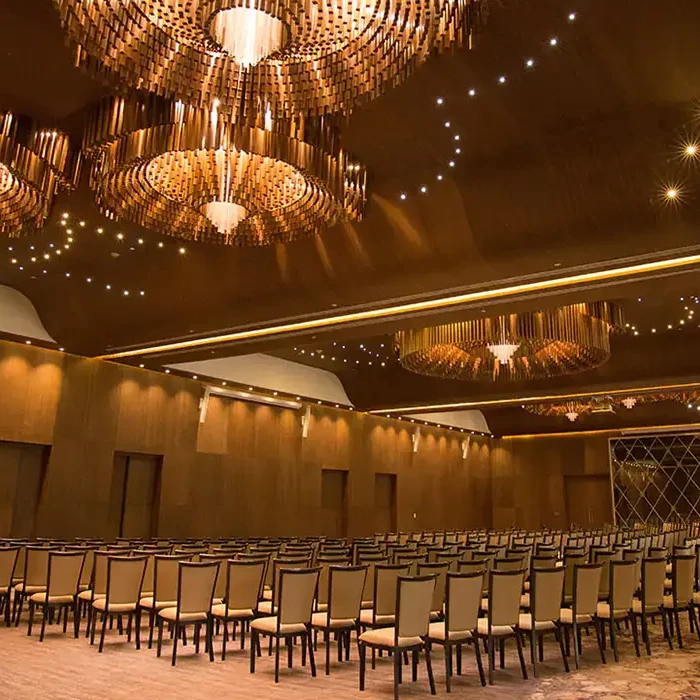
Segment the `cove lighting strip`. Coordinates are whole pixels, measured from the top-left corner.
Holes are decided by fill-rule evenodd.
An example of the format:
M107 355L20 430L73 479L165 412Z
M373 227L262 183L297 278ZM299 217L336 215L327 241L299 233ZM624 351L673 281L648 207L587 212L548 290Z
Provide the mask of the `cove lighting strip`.
M686 434L696 434L700 429L700 423L685 423L687 424L646 426L631 428L604 429L592 430L571 431L552 433L517 434L500 436L503 440L537 439L590 436L591 435L604 435L627 436L633 435L642 436L664 433L673 433L679 431L690 431Z
M417 405L411 406L369 410L370 414L382 415L411 412L430 412L438 410L510 406L527 403L535 403L597 397L595 396L613 396L624 395L632 393L637 394L659 391L675 391L700 387L700 382L639 387L630 387L622 389L602 390L590 392L532 396L523 396L510 398L440 404Z
M499 288L466 293L435 299L408 303L309 320L293 322L205 337L128 350L102 355L97 359L117 359L183 350L219 344L273 337L300 332L373 321L379 319L400 318L408 315L498 299L508 298L545 291L568 288L583 284L587 285L622 278L633 278L652 273L685 268L700 264L700 254L680 257L578 274L560 278L511 285Z
M205 404L211 395L269 405L298 410L302 407L301 403L296 401L274 397L232 389L223 389L207 386L202 400ZM206 409L203 407L203 415L199 421L203 423L203 418L206 414Z

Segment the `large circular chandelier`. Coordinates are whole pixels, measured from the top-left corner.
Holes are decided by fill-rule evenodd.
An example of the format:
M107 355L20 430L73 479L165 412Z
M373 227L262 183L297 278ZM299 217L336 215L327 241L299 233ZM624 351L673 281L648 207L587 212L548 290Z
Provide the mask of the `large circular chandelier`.
M54 0L79 64L117 84L198 105L208 105L219 99L222 110L251 117L269 107L273 115L345 113L404 81L434 51L470 43L482 0L204 0Z
M621 307L609 302L595 302L574 305L542 311L520 313L453 323L425 329L401 331L394 337L400 363L404 368L419 374L448 379L476 380L481 379L504 380L523 380L575 373L594 368L605 362L610 357L610 333L623 327Z
M273 118L269 112L240 124L217 108L206 109L155 97L136 99L113 97L100 102L89 117L83 146L92 159L91 181L99 208L108 217L126 219L150 229L185 239L240 245L264 245L290 241L315 234L344 218L360 219L365 205L366 170L339 147L337 131L322 118L299 120Z
M0 112L0 234L15 236L40 229L48 216L54 196L60 188L72 188L78 175L79 161L77 154L71 151L67 134L53 130L42 130L35 127L29 119L10 112Z

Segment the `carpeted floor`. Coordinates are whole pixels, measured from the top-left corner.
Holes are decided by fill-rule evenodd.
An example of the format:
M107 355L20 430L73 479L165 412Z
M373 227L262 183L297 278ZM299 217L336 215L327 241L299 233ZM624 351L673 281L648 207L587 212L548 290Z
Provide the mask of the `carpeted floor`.
M220 637L216 644L217 659L211 664L204 652L195 657L192 643L182 648L175 669L170 666L170 640L166 643L163 657L157 659L154 651L143 647L139 652L114 630L107 634L105 652L101 654L82 637L78 640L61 635L58 627L50 627L44 642L40 643L37 636L27 637L23 622L19 628L0 627L0 698L16 700L156 700L170 698L197 700L232 697L245 698L289 698L295 700L322 697L373 700L392 698L392 662L380 659L376 671L368 670L367 689L361 694L358 689L358 661L355 647L350 663L333 662L329 678L323 674L323 648L320 644L316 657L320 672L316 679L311 678L308 668L299 667L300 655L295 651L295 666L291 671L283 666L280 684L274 685L273 661L264 651L254 676L249 673L247 652L234 648L224 663L219 659ZM540 665L540 679L526 681L521 678L514 645L508 651L505 670L497 670L494 686L481 689L470 649L465 650L463 676L454 678L452 696L460 697L548 700L648 700L653 699L700 700L700 641L684 626L686 649L670 652L654 628L653 657L636 658L628 630L621 634L621 661L616 665L611 656L606 667L601 664L593 636L584 639L584 652L581 670L565 674L556 644L549 640L545 647L545 662ZM417 683L404 682L400 697L411 698L430 696L423 665ZM445 694L442 650L434 649L434 663L438 695Z

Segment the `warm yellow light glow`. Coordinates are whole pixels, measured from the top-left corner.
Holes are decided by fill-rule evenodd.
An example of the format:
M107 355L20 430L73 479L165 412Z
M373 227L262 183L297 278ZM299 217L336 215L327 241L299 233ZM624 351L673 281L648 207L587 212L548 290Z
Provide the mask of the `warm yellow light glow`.
M253 66L281 47L284 36L284 26L283 22L263 11L252 8L242 7L233 7L217 13L211 27L212 33L219 43L236 62L245 67Z
M670 199L674 199L678 196L678 192L677 188L668 188L666 191L666 196Z
M689 143L685 148L685 154L688 156L692 157L696 155L698 151L698 146L694 143Z
M642 426L635 428L625 428L572 431L552 433L518 434L501 436L502 439L507 440L547 438L577 437L589 435L614 435L645 434L660 430L668 431L677 430L695 430L700 428L700 423L689 423L685 424L646 426Z
M396 318L433 310L452 308L469 304L481 303L487 300L508 299L556 289L564 290L569 288L623 278L633 278L662 271L686 268L700 264L700 254L648 262L557 278L524 283L493 289L489 289L423 301L401 304L326 317L247 330L126 350L104 355L100 359L115 359L142 354L155 354L211 345L267 337L340 326L379 319Z

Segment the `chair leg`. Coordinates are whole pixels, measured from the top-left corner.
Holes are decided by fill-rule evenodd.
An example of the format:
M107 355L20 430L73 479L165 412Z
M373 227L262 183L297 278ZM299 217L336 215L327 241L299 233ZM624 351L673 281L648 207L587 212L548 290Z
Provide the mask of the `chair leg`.
M289 637L286 641L288 661L287 665L290 670L293 665L293 643L295 643L295 640Z
M544 638L540 635L538 635L538 640L539 660L540 662L544 662Z
M328 675L330 674L330 629L324 630L325 650L325 674Z
M98 650L99 654L103 652L106 627L107 615L106 611L102 613L100 640Z
M222 645L221 660L224 661L226 657L226 647L228 635L228 621L225 616L223 623L223 634ZM235 626L235 621L234 624Z
M360 661L359 674L359 690L364 691L365 682L366 664L366 645L358 641L358 652Z
M200 623L195 623L193 633L195 649L195 653L198 654L200 645L201 625Z
M699 640L700 638L700 627L695 605L692 605L689 610L689 614L692 618L692 620L695 626L695 630L697 633Z
M499 665L501 669L505 669L505 639L501 638L499 641Z
M250 674L255 673L256 654L257 642L257 633L255 629L251 628L250 635Z
M670 650L673 650L673 644L672 637L671 633L669 629L667 618L665 611L661 611L662 624L663 628L664 636L667 641Z
M486 685L486 681L482 661L480 648L478 639L474 639L473 645L475 650L475 656L481 684L484 688Z
M157 622L158 626L157 654L157 658L161 656L162 647L163 631L164 623L163 619L159 618Z
M173 646L171 663L172 667L176 665L177 657L177 651L178 643L180 635L180 629L178 624L174 623Z
M208 647L209 659L210 662L214 662L214 658L213 641L214 621L210 614L206 619L205 626L205 642Z
M399 696L399 685L401 681L401 654L398 649L396 649L393 656L394 668L394 700L398 700Z
M677 609L674 609L673 614L675 622L677 637L679 648L683 649L683 644L679 612Z
M601 620L597 616L594 620L596 631L596 636L602 664L606 664L605 648L604 643L604 631L605 630L601 629L602 625Z
M515 636L522 674L524 679L527 680L528 678L525 660L523 652L523 641L521 637L521 634L516 632Z
M533 626L531 633L530 647L531 651L531 661L533 669L533 675L536 679L538 677L537 658L537 633Z
M631 624L633 637L633 641L636 655L638 658L642 655L640 653L639 642L637 624L636 616L633 613L631 616Z
M642 637L645 644L646 650L647 655L651 655L651 649L649 633L648 626L648 621L646 612L644 612L640 615L641 621Z
M49 612L49 608L48 604L44 604L42 612L42 622L39 641L43 643L45 633L46 623L48 616Z
M316 677L316 669L315 660L312 642L312 636L310 628L307 631L309 661L312 677Z
M495 640L491 635L487 639L488 670L488 681L489 685L493 685L493 675L495 663Z
M155 607L149 608L149 627L148 648L150 649L152 648L154 631L155 619L156 611Z
M580 668L580 648L579 650L580 635L578 627L578 624L574 618L572 625L572 629L574 641L574 657L576 670ZM567 640L568 638L568 626L567 628Z
M18 599L16 599L18 605L15 617L15 627L19 626L19 622L21 617L23 607L24 597L23 593L20 593Z
M274 642L275 652L274 670L275 679L275 683L279 683L279 648L280 640L278 636L275 636Z
M30 600L29 605L29 616L28 625L27 636L31 636L33 626L34 616L34 609L35 607L33 601Z
M557 626L555 629L555 636L559 644L561 655L565 670L568 674L570 671L570 669L566 652L563 642L563 636L561 627ZM576 639L575 641L575 647L577 647Z
M307 640L306 635L302 635L301 640L301 664L304 668L306 665L306 652Z
M77 596L74 600L73 609L74 617L73 615L74 631L74 638L78 639L80 630L80 619L79 602Z
M617 646L616 633L616 626L615 621L611 616L610 623L610 629L611 645L613 652L615 662L619 662L619 658ZM612 610L611 613L612 616Z
M446 692L451 693L452 660L452 649L449 643L446 642L443 647L444 649L445 669L446 679Z
M436 690L432 666L431 651L431 646L429 642L424 645L426 664L426 668L428 676L431 695L436 695Z

